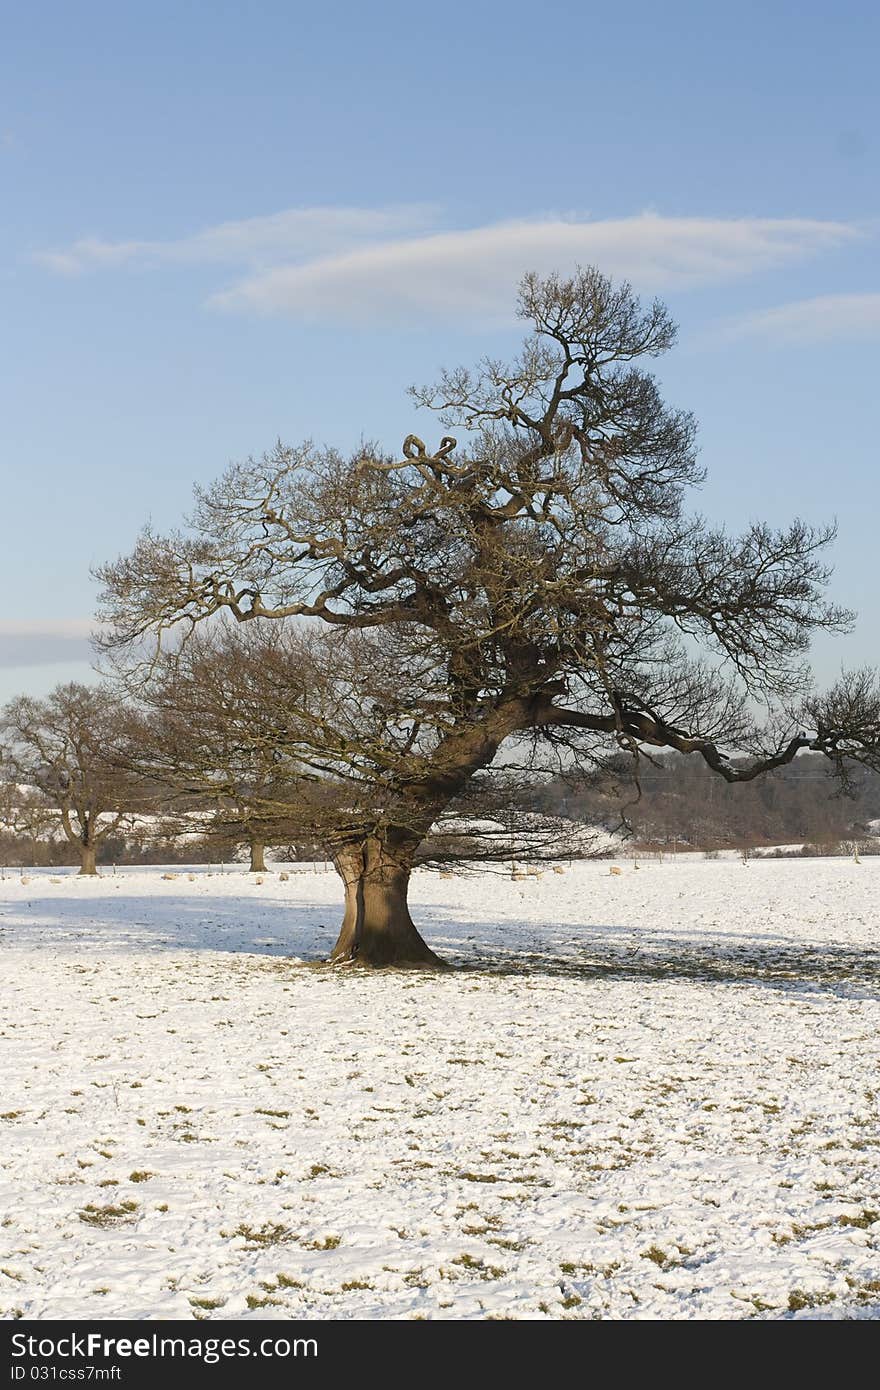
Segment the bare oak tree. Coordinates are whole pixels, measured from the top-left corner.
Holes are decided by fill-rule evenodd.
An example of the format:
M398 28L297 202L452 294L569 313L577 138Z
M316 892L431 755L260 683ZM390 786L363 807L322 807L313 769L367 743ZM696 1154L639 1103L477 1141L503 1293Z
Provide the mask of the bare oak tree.
M653 747L693 755L729 782L747 781L811 748L843 767L846 757L876 765L880 740L880 696L872 676L847 677L825 697L813 698L804 658L813 632L846 628L852 616L822 599L829 572L822 555L834 531L795 522L779 531L758 523L737 537L685 513L685 491L700 481L692 416L666 406L644 362L670 349L676 331L661 303L642 306L629 288L587 268L571 279L525 277L518 312L531 327L519 357L444 373L437 385L413 393L449 430L433 448L411 434L397 457L366 446L350 457L306 444L234 466L197 500L189 531L164 536L145 530L132 554L102 569L108 648L143 652L144 639L194 627L222 612L241 622L280 620L326 627L337 680L356 691L366 649L395 674L384 700L367 702L373 733L329 728L339 756L370 767L369 786L333 837L333 859L345 883L347 909L333 958L371 963L437 963L409 916L406 890L418 846L446 807L511 741L549 747L565 760L616 747L637 758ZM770 712L759 727L751 711L762 702Z
M111 754L125 715L123 704L107 685L88 686L71 683L58 686L43 700L22 696L7 703L0 720L4 759L21 785L35 789L54 812L54 818L69 842L79 850L82 875L97 874L96 855L101 842L133 817L140 796L135 782L116 765Z

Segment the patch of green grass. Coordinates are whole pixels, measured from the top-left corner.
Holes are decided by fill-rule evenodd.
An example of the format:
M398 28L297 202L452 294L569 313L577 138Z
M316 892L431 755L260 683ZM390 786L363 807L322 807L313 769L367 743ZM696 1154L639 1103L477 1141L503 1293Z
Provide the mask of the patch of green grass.
M664 1266L667 1262L668 1257L664 1251L653 1243L647 1250L642 1252L642 1257L650 1260L659 1267Z
M757 1312L772 1311L774 1305L763 1300L757 1295L753 1295L750 1300L749 1300Z
M226 1299L222 1297L214 1298L204 1298L190 1297L189 1302L192 1307L208 1311L212 1311L224 1306Z
M150 1180L154 1175L151 1171L145 1170L134 1170L129 1176L129 1181L136 1183L141 1183Z
M473 1256L466 1252L453 1258L451 1263L469 1271L475 1274L480 1278L487 1281L502 1278L507 1272L502 1268L486 1264L481 1258Z
M231 1238L240 1238L246 1241L248 1248L256 1249L289 1242L297 1239L296 1235L283 1225L274 1223L267 1223L258 1228L242 1223L231 1233Z
M562 1272L569 1275L577 1274L581 1276L593 1276L608 1279L618 1272L621 1267L620 1261L612 1261L604 1265L598 1265L589 1262L565 1263L560 1266Z
M138 1202L127 1200L115 1205L97 1207L88 1203L78 1214L79 1219L86 1224L101 1228L108 1228L125 1222L130 1219L138 1208Z
M772 1236L774 1244L782 1246L789 1244L795 1239L810 1235L818 1231L830 1229L834 1225L833 1221L829 1220L812 1224L804 1224L794 1223L790 1233L777 1233ZM866 1229L880 1219L880 1211L866 1208L857 1216L844 1215L838 1218L838 1225L845 1227L852 1227L860 1229Z
M341 1237L337 1235L329 1235L320 1241L305 1242L305 1248L316 1251L328 1251L337 1248L341 1242Z
M246 1298L246 1303L249 1309L254 1310L269 1306L280 1306L283 1301L267 1295L261 1296L250 1294Z
M863 1209L862 1213L857 1217L843 1216L839 1218L839 1224L843 1226L865 1229L880 1220L880 1212L873 1209Z
M880 1278L861 1282L847 1275L847 1282L858 1302L863 1303L876 1303L880 1294Z
M833 1292L815 1293L808 1293L798 1289L790 1291L788 1302L789 1311L797 1311L825 1305L835 1301L837 1296Z

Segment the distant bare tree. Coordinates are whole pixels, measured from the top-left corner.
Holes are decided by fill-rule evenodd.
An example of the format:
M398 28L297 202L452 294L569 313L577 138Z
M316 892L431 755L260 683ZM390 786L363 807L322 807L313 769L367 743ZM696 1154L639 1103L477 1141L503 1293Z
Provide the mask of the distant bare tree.
M56 826L58 817L55 810L44 794L33 788L19 785L10 771L7 778L0 781L0 823L11 835L29 841L32 861L35 866L38 862L38 846Z
M813 632L846 628L851 616L822 599L828 573L822 554L834 531L797 522L778 531L757 523L737 538L684 513L684 492L700 480L692 417L663 404L654 378L638 364L668 351L676 331L661 303L642 307L629 288L588 269L568 279L525 277L518 310L531 329L519 357L444 373L437 386L415 391L416 400L465 437L444 436L431 448L411 434L397 457L366 446L351 456L302 444L233 467L209 490L199 493L190 531L163 537L146 530L132 554L102 568L107 650L139 652L147 635L189 630L223 612L241 622L279 620L322 625L334 636L334 678L355 703L367 652L386 674L384 698L365 699L357 730L321 714L337 767L348 759L364 780L348 823L334 830L332 857L345 883L346 911L333 959L373 963L438 963L409 916L407 890L413 860L428 830L504 745L540 747L562 759L591 759L616 746L635 758L664 747L695 756L730 783L748 781L811 748L841 767L845 756L876 765L880 743L880 699L872 676L846 678L822 699L812 699L804 658ZM774 711L761 728L749 712L760 700ZM689 657L695 640L707 649L706 661Z
M294 722L303 718L304 677L299 648L292 634L265 628L250 630L224 627L194 634L191 641L164 653L151 667L149 679L138 687L140 709L132 711L118 755L121 764L162 790L166 831L176 821L178 832L194 830L248 846L251 872L266 872L266 846L289 843L302 834L311 837L320 830L325 798L316 791L317 774L303 767L297 756L304 740Z
M124 705L107 685L68 684L60 685L43 700L22 696L6 704L0 724L4 760L19 784L32 790L31 795L52 811L53 818L69 842L79 850L81 875L96 874L96 857L100 844L111 834L131 820L138 807L139 791L132 777L121 772L112 759L112 750L125 715Z

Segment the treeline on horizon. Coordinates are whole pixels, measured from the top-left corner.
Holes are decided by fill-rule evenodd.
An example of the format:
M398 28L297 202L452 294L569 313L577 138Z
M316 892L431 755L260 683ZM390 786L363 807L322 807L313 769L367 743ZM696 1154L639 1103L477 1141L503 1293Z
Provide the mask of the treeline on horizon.
M563 774L531 784L512 777L506 798L495 787L490 803L480 805L478 796L462 811L475 817L473 834L457 832L454 845L429 843L421 862L434 867L459 862L503 859L508 836L499 831L500 851L488 853L480 817L487 814L503 823L508 813L516 818L514 858L545 858L553 837L549 829L565 822L620 834L613 842L584 838L581 847L568 845L560 857L606 857L631 852L759 850L785 845L790 853L833 854L880 852L880 774L854 765L847 795L821 755L804 754L786 767L750 783L730 785L713 776L697 759L672 754L640 766L636 780L629 758L587 775ZM145 783L140 792L141 824L109 834L97 849L98 865L246 865L252 848L250 837L219 799L201 834L190 828L185 797L159 811L152 789ZM60 834L52 816L34 819L29 832L0 827L0 868L75 867L80 859L77 847ZM329 862L328 850L320 842L297 833L296 827L276 824L266 837L267 861ZM532 851L522 843L522 826L534 826Z
M806 846L814 852L839 853L847 842L861 842L867 850L880 827L870 825L880 820L880 774L855 764L849 771L846 792L823 756L805 752L788 765L751 782L730 784L713 775L700 759L673 754L639 765L637 784L633 777L631 761L626 758L589 778L556 777L540 789L535 808L580 820L610 822L616 812L624 815L634 848L718 850L768 847L777 845Z

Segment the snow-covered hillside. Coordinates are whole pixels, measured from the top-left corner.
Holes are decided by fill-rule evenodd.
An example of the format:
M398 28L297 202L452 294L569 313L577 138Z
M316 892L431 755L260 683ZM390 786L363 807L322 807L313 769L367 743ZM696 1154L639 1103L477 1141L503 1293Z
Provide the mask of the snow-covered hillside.
M0 1036L0 1314L36 1317L704 1318L880 1316L880 859L742 862L693 860L584 863L540 878L416 876L414 912L432 946L461 968L443 975L342 971L298 965L329 950L340 914L338 881L332 873L268 874L124 871L92 881L50 872L0 881L0 962L4 974Z

